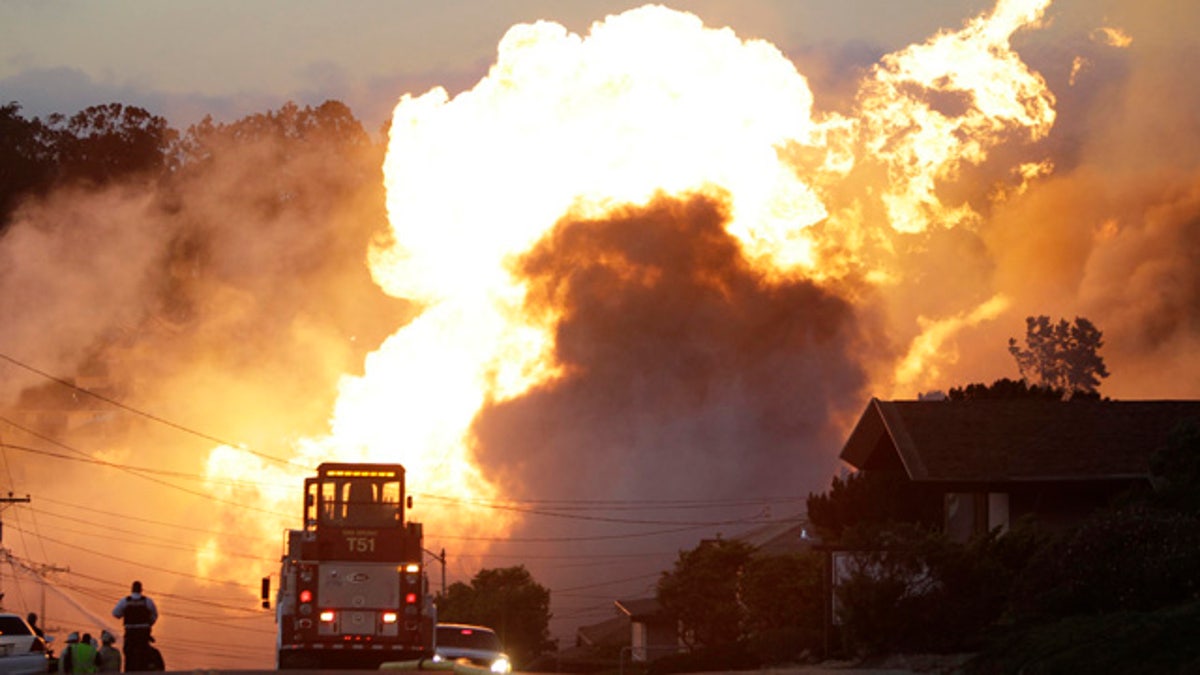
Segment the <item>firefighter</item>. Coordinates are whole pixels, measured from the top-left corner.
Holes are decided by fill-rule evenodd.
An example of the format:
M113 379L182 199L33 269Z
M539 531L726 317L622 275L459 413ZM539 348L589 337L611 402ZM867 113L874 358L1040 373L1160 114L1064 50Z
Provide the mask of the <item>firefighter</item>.
M99 651L99 670L102 672L121 672L122 656L120 651L114 647L115 640L115 636L107 630L103 630L101 634L101 639L102 645Z
M78 632L72 632L68 637L63 653L59 660L59 672L65 675L87 675L98 671L98 653L91 641L91 636L86 634L81 641Z
M123 620L125 630L122 649L124 656L125 672L146 671L149 648L152 641L151 630L158 617L157 609L152 599L142 593L142 585L140 581L133 581L131 588L131 593L119 601L112 611L112 615Z

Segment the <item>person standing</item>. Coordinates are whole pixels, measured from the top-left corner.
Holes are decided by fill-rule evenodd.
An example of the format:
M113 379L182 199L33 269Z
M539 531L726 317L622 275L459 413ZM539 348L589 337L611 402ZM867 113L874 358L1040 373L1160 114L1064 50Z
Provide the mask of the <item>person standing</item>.
M27 621L36 636L44 639L45 635L44 631L38 624L38 615L32 611L27 614Z
M123 620L124 626L123 652L126 672L134 672L147 670L147 656L152 639L151 630L158 617L157 609L152 599L142 593L142 585L140 581L133 581L131 588L131 593L119 601L112 611L112 615Z
M71 673L71 663L69 659L72 648L79 640L79 633L72 631L67 637L57 662L57 673Z
M102 645L99 651L99 670L102 672L121 672L122 658L121 652L114 647L115 637L110 631L103 630L101 634L101 639Z
M81 640L77 632L72 632L69 636L65 647L59 661L59 672L65 675L89 675L98 671L98 653L91 641L91 635L85 634Z

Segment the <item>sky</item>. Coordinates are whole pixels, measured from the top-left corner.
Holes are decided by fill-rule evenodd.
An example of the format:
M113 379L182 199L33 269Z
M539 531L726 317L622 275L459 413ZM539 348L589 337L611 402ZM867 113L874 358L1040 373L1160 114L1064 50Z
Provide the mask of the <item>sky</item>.
M69 114L88 105L111 101L142 106L183 128L209 114L222 121L276 107L288 100L315 105L331 97L347 103L370 128L383 124L401 93L420 93L437 84L456 92L474 84L493 62L500 37L514 24L549 18L578 33L593 22L645 3L600 1L542 2L465 2L423 3L380 0L355 2L147 2L135 0L30 2L6 0L0 7L0 91L5 99L19 101L28 115ZM713 26L731 26L740 36L767 39L789 54L817 50L848 50L864 60L924 37L941 27L953 26L988 6L981 1L895 3L878 0L847 3L767 1L738 2L683 2L675 7L696 12Z
M342 100L387 149L383 188L345 173L340 158L255 146L214 146L214 161L164 192L143 184L64 190L26 204L0 240L0 394L6 412L3 487L33 500L5 511L5 543L30 565L71 567L45 602L24 568L2 570L9 608L49 607L51 627L98 627L133 575L165 606L162 646L172 669L271 663L272 619L257 608L258 578L275 572L281 528L295 525L300 464L335 458L404 462L431 550L447 549L449 582L468 580L479 567L524 564L553 592L552 637L570 646L575 628L612 617L612 599L651 595L657 575L703 536L730 536L798 514L808 493L826 489L846 434L871 397L900 398L1019 374L1006 348L1031 315L1090 318L1105 334L1103 395L1131 400L1200 397L1200 87L1186 67L1200 57L1194 3L1059 0L1031 19L1002 1L992 22L967 24L995 7L992 2L683 2L658 11L632 2L0 2L0 99L38 117L113 101L144 107L182 130L209 114L222 123L296 103ZM49 374L100 388L122 384L124 410L93 402L63 431L35 436L29 423ZM275 179L346 194L333 207L261 206ZM163 308L164 287L189 304Z

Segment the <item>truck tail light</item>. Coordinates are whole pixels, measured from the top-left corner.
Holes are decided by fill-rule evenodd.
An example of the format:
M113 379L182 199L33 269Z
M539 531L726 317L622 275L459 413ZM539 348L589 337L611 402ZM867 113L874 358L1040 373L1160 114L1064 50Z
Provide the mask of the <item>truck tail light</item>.
M319 615L320 621L326 623L333 623L335 616L334 610L322 610Z
M406 604L415 604L417 601L417 594L412 592L406 594L405 599Z
M398 618L397 612L387 611L382 613L382 619L383 623L388 624L393 624L397 622Z

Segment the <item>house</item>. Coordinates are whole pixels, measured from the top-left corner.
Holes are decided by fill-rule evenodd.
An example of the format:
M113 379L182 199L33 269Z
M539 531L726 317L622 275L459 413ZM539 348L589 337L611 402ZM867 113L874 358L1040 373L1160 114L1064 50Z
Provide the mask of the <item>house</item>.
M945 532L959 541L997 529L1003 532L1016 520L1028 516L1047 528L1063 528L1080 522L1132 487L1151 487L1151 457L1167 444L1172 432L1188 421L1200 422L1200 401L1127 401L1023 399L979 399L952 401L887 401L871 399L845 443L839 458L858 471L899 478L908 502L919 502L913 510L927 523L940 520ZM865 550L834 543L817 547L826 553L826 650L840 620L836 589L856 570L871 572L871 556ZM924 582L920 572L909 581L916 587Z
M593 670L620 666L626 663L645 663L659 657L682 650L676 620L666 612L654 596L613 601L617 616L604 621L579 627L576 632L575 646L557 653L555 668L561 672L583 668Z
M792 516L767 523L735 537L736 540L744 542L755 549L755 555L764 556L785 555L809 552L817 542L810 525L804 516Z
M667 613L655 597L615 601L617 609L629 619L631 634L630 653L632 662L646 662L658 656L680 651L681 647L676 620Z
M944 530L959 540L996 528L1004 529L1026 514L1048 526L1063 526L1078 522L1122 492L1138 484L1150 484L1150 457L1165 445L1171 432L1187 420L1200 420L1200 401L1117 401L1083 400L1065 401L1025 399L944 401L886 401L871 399L839 455L849 465L861 471L895 472L942 501Z

